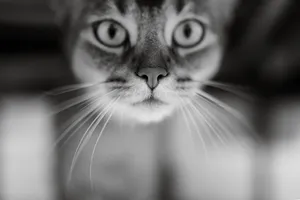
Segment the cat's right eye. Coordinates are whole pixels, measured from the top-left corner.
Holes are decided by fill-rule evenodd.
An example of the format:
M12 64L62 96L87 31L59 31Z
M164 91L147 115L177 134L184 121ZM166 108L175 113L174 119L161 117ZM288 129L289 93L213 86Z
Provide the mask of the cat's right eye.
M98 42L99 42L103 45L110 48L118 48L123 46L127 41L128 43L129 36L127 31L121 24L114 20L104 20L96 22L92 25L93 29L94 35Z

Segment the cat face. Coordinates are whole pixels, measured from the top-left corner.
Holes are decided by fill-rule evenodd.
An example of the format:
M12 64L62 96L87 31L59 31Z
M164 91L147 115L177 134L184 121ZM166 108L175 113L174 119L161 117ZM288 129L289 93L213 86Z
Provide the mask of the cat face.
M73 71L81 82L91 84L91 86L86 88L87 95L90 95L94 103L111 111L116 115L121 115L129 119L133 119L144 122L160 121L185 104L204 86L205 82L209 80L218 72L222 51L222 34L227 17L228 8L228 2L233 0L116 0L70 0L69 5L70 27L70 53Z

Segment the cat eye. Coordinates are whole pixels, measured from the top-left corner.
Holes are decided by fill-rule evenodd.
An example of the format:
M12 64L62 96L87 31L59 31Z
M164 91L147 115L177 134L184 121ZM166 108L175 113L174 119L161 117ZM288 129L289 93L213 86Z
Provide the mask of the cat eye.
M94 34L97 40L103 45L112 48L117 48L122 46L127 42L128 38L128 33L127 31L121 24L114 20L105 20L97 22L93 23L93 28Z
M192 48L200 44L204 38L205 34L205 29L204 24L199 21L195 19L191 19L189 20L185 20L178 24L174 31L173 36L173 41L175 45L181 48Z

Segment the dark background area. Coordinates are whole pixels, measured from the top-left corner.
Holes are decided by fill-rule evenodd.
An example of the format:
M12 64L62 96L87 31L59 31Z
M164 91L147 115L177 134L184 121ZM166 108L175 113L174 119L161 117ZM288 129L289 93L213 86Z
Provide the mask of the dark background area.
M224 79L230 82L236 82L242 84L247 84L251 86L262 96L275 97L279 95L291 95L300 91L298 86L300 82L299 76L300 52L300 2L295 0L241 0L236 12L236 17L229 31L229 42L223 64L223 71L219 74L220 79Z
M47 91L60 86L70 83L72 78L63 55L61 41L63 36L55 22L53 13L50 9L47 0L0 0L0 87L0 92L34 92Z

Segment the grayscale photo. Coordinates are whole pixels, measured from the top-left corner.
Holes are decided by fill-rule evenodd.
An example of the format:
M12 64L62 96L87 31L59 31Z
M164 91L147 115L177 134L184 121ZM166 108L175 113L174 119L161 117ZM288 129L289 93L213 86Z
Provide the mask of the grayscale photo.
M0 0L0 200L300 200L300 1L294 0Z

